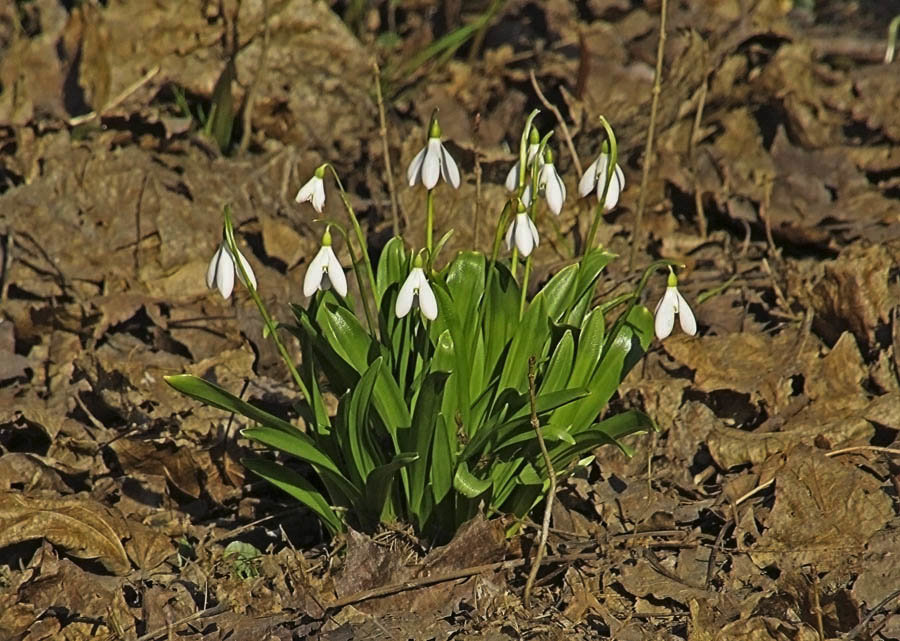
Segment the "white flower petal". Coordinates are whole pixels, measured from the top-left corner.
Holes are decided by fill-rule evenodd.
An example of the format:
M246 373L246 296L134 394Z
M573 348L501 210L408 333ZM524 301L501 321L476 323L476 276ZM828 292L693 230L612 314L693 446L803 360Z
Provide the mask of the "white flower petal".
M510 192L515 192L518 187L518 182L519 164L517 160L513 165L509 171L506 179L505 184L506 189Z
M676 290L678 301L678 312L680 325L685 334L692 336L696 335L697 329L696 319L689 305L680 293Z
M526 207L530 206L531 202L531 185L529 182L525 187L521 196L521 200L524 206Z
M227 250L227 248L223 248L217 261L216 276L216 286L223 298L228 299L233 291L234 281L234 265L230 254Z
M441 166L441 144L439 138L429 138L427 148L422 167L422 183L429 191L435 187L440 176Z
M678 310L678 293L676 288L672 287L667 287L666 291L660 300L655 310L655 319L654 324L656 337L661 340L669 336L674 328L674 320L675 315Z
M566 196L565 186L562 180L558 174L553 164L549 163L544 165L541 171L541 182L549 208L554 214L559 215Z
M213 289L215 286L218 267L221 252L224 250L224 245L220 244L209 263L206 278L206 284L209 289Z
M534 223L530 217L526 216L526 221L530 232L532 237L534 248L538 247L539 243L539 238L538 231Z
M624 188L624 175L621 169L617 164L614 170L613 176L608 188L604 204L604 211L611 211L617 204L621 192ZM602 191L606 174L601 174L601 178L598 182L597 189L598 202L602 195Z
M253 289L257 289L257 283L255 275L249 263L240 251L238 251L238 258L252 285ZM246 286L248 285L241 275L239 271L238 273L239 277L241 278L241 282Z
M454 160L443 144L440 145L441 159L441 174L445 181L449 183L455 190L460 186L460 176L458 168Z
M419 303L423 315L430 320L435 320L438 314L438 310L436 298L430 285L425 278L423 274L418 291Z
M410 187L414 186L419 176L427 149L427 147L423 147L416 155L410 163L407 170L407 179Z
M347 294L347 281L342 267L330 245L328 249L327 275L338 294L344 298Z
M316 178L316 183L314 186L312 198L312 205L317 212L321 213L324 207L325 199L324 181L322 179Z
M589 166L582 176L579 182L579 196L583 197L592 192L597 182L597 165L604 156L600 156Z
M395 306L395 315L399 318L405 317L411 309L416 294L419 287L418 275L422 273L422 268L414 268L410 273L400 289Z
M313 295L317 290L322 289L322 283L324 271L327 266L328 258L326 251L326 247L322 246L308 266L306 274L304 278L303 289L304 296L309 297Z
M516 215L515 227L515 238L516 246L520 254L524 257L528 257L532 252L536 244L536 230L527 213L521 213Z
M516 225L516 221L517 220L513 219L510 224L505 235L505 239L507 250L511 251L512 247L512 240Z

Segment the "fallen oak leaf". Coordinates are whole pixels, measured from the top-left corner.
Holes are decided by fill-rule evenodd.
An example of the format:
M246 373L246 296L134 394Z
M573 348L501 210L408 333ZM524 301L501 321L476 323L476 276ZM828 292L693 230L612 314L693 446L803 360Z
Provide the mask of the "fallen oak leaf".
M18 492L2 492L0 496L0 548L27 540L43 539L64 549L67 553L76 558L97 560L113 574L124 575L131 571L131 566L121 540L129 535L123 519L112 510L91 499L72 497L58 499L29 497Z

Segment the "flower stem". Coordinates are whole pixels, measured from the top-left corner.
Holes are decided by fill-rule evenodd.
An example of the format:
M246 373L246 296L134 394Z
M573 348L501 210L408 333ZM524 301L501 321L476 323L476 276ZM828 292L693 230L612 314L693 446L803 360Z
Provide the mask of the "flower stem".
M609 144L609 150L608 161L604 178L604 186L597 205L594 211L594 215L590 231L585 242L583 256L592 249L595 237L604 212L607 194L611 183L614 178L618 159L617 148L617 141L613 129L605 117L601 116L600 121L606 132Z
M252 284L243 266L242 261L237 258L238 253L231 216L231 209L229 204L224 207L225 227L225 242L232 257L234 264L240 275L241 280L247 288L253 301L256 305L264 322L267 334L273 339L283 360L288 368L294 380L307 402L312 403L312 399L308 390L297 370L289 353L277 334L277 325L272 319L256 289Z
M433 248L433 221L434 213L433 190L428 190L426 197L426 246L429 256L429 261L432 254Z
M533 253L526 258L522 284L521 288L520 297L519 320L521 320L524 315L527 296L528 282L532 267L532 263Z

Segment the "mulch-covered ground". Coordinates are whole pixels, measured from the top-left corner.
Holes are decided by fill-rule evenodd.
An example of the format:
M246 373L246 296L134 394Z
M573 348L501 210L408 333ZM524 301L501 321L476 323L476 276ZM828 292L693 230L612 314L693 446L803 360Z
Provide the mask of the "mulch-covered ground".
M659 0L501 1L329 3L310 0L92 2L21 0L0 6L0 639L304 639L755 639L900 639L900 63L884 63L887 24L900 10L898 1L671 0L653 155L644 158L661 13ZM660 341L625 381L609 412L637 406L653 416L661 431L634 439L632 460L609 448L559 488L548 549L529 608L521 600L538 526L506 539L504 519L471 521L448 546L436 547L404 525L329 539L308 511L249 474L239 462L249 447L238 420L178 395L162 381L165 374L193 372L288 418L297 395L244 290L226 301L204 285L207 263L221 240L222 207L232 205L241 241L271 310L286 318L323 229L293 195L321 162L334 163L377 249L391 235L393 200L406 236L419 240L424 233L423 196L403 179L434 109L465 177L459 190L437 187L437 237L455 228L446 250L489 246L524 119L536 107L540 131L549 131L570 195L558 220L541 213L535 276L543 280L582 251L594 199L576 200L578 174L600 151L602 114L615 126L627 188L599 231L599 241L619 254L600 286L604 295L634 284L641 268L660 256L681 261L680 289L693 304L701 332ZM235 126L226 154L201 129L213 89L233 56ZM392 182L385 159L375 88L374 61L380 64ZM428 47L471 23L482 27L450 49ZM344 220L340 199L331 197L322 216ZM666 283L652 280L646 303L654 306Z

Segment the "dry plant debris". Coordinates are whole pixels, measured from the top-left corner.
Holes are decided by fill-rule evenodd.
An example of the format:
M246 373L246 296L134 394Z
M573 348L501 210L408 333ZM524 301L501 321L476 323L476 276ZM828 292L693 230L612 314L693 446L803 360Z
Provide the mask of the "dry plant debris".
M234 2L75 3L38 0L0 6L0 638L7 639L385 639L819 639L900 639L900 502L900 74L880 60L891 3L707 0L673 5L640 256L676 258L688 266L681 288L696 306L701 337L668 339L629 380L617 406L644 408L662 428L639 443L633 461L609 451L558 491L548 552L551 560L540 572L530 610L519 599L527 570L515 567L404 589L405 582L533 555L535 528L505 540L505 521L473 520L445 547L432 549L398 523L397 529L325 541L309 515L249 477L239 462L249 447L232 421L170 392L161 376L189 370L292 419L295 394L244 297L225 303L204 288L205 262L216 246L221 205L231 203L270 309L300 300L300 277L317 243L317 231L291 200L300 179L325 159L340 165L376 245L390 227L391 195L385 182L370 63L376 57L383 68L392 166L405 167L435 106L467 174L480 165L484 184L464 183L442 218L459 220L447 250L471 243L475 206L501 194L520 115L539 104L529 73L577 134L582 165L598 151L600 113L614 120L628 186L599 236L615 252L629 251L649 109L660 3L508 0L476 45L398 76L397 67L478 12L477 3L448 3L436 13L418 1L375 3L362 15L336 15L328 3L305 0ZM237 65L232 97L239 108L258 73L249 154L223 156L177 105L175 92L205 106L230 55ZM581 203L564 208L557 237L548 220L538 221L547 239L536 251L538 273L549 274L567 261L586 231ZM397 201L414 234L424 228L410 190L400 187ZM335 609L330 604L391 584L397 591ZM232 541L253 546L259 555L225 554ZM268 5L270 42L263 60L263 10ZM481 211L483 245L495 212ZM574 163L560 143L560 169Z

